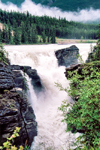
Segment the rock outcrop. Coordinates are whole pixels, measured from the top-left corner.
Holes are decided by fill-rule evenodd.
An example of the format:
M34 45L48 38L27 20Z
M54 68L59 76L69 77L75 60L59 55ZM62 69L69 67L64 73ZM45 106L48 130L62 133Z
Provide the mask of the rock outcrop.
M1 91L5 89L12 89L13 88L15 84L14 81L14 77L12 72L10 68L8 67L10 66L6 66L4 63L0 62L0 89Z
M21 81L22 82L23 79L22 78L17 80L16 78L18 77L18 79L21 75L19 71L18 73L18 70L20 70L20 68L18 65L17 68L18 69L16 73L16 70L15 72L10 65L5 65L5 64L1 62L0 65L0 145L2 145L4 141L5 142L7 137L11 136L16 127L21 127L19 134L20 135L19 137L15 139L14 144L17 146L26 144L25 143L26 140L27 142L27 144L30 145L37 134L37 124L35 120L35 115L33 110L29 103L27 98L23 92L21 91L16 90L15 88L18 83L18 86ZM15 73L16 75L16 77L15 78ZM19 83L18 82L19 81Z
M79 79L83 79L82 80L87 76L91 77L90 78L90 79L95 78L95 76L91 76L92 72L93 72L92 68L93 68L98 71L100 68L100 61L93 61L95 62L86 63L82 64L72 65L64 70L66 70L65 73L65 77L66 75L67 79L69 79L75 74L80 75Z
M39 90L40 92L43 88L40 77L39 76L37 73L37 70L35 69L27 69L26 71L27 75L31 78L31 82L35 90L39 92Z
M67 67L71 65L72 64L78 64L78 62L77 57L79 53L79 49L74 45L73 45L68 48L63 49L59 50L58 49L55 53L56 57L58 60L58 64L59 66L63 66Z
M15 65L11 65L11 69L13 70L14 75L15 79L14 77L15 85L15 86L21 88L25 90L25 84L27 83L25 83L22 75L20 71L21 70L25 73L31 78L31 82L36 92L40 92L43 88L43 86L41 82L41 80L38 74L36 69L33 69L29 66L23 66Z

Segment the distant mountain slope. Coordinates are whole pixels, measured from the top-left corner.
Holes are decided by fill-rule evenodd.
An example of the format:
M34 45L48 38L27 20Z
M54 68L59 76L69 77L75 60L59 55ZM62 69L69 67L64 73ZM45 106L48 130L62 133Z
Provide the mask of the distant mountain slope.
M34 1L36 3L40 3L44 5L55 6L60 8L61 9L67 11L65 10L70 11L77 11L78 9L82 10L80 9L88 9L92 7L92 8L96 9L100 9L100 1L98 0L97 1L93 0L31 0Z
M46 5L52 7L57 7L65 11L75 11L83 9L88 9L92 7L92 8L96 9L100 9L100 2L99 0L95 1L97 0L31 0L37 4L40 3L43 5ZM19 6L19 4L20 6L23 1L24 3L24 0L1 0L2 3L7 3L9 1Z
M5 3L10 2L17 5L18 6L20 6L22 2L26 1L24 0L1 0L1 2L7 4Z

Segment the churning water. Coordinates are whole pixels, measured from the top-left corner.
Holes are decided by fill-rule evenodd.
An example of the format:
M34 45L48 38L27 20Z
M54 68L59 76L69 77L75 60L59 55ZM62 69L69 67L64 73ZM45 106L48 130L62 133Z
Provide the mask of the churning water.
M78 135L78 133L74 135L71 132L67 133L65 132L66 128L66 124L60 121L64 118L61 111L57 109L59 108L63 100L67 99L68 103L73 102L72 100L65 91L59 91L59 90L55 85L55 83L61 83L63 87L68 87L69 83L64 74L65 70L65 67L58 67L57 60L54 54L54 51L63 48L71 46L71 44L69 45L62 45L52 44L50 45L34 45L14 46L5 46L5 49L8 51L11 64L30 66L34 69L36 69L44 87L44 91L39 93L35 93L33 86L31 84L30 79L31 78L27 77L29 89L29 100L34 110L36 116L36 120L38 124L38 135L36 136L34 141L31 147L32 150L46 150L51 148L54 150L63 150L61 149L67 150L71 145L72 147L73 142ZM90 50L90 44L75 44L79 49L83 59L85 61L87 57Z

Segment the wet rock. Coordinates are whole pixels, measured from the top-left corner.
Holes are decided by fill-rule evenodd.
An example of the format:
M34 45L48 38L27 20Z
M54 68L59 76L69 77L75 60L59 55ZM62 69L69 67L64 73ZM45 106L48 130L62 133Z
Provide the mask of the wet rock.
M71 65L72 64L77 64L78 62L77 57L79 53L79 49L74 45L73 45L68 48L63 49L59 50L58 49L55 53L56 57L58 60L58 64L59 66L63 66L67 67Z
M26 90L26 84L27 84L25 80L24 81L24 76L22 74L20 70L13 70L14 78L15 86L16 88L20 88L24 90Z
M27 72L28 69L32 69L31 68L30 66L20 66L20 69L24 71L25 72Z
M10 68L9 67L9 66L4 65L6 64L0 63L0 91L3 91L5 89L11 89L15 86L13 73L12 72Z
M16 87L24 89L23 81L23 77L20 70L20 66L16 65L10 66L9 64L8 66L1 62L0 65L0 145L1 145L7 140L6 138L12 135L12 134L16 127L21 127L19 134L19 137L14 140L14 144L18 147L20 145L24 145L26 140L27 140L27 144L31 145L32 142L34 138L37 134L37 124L35 120L35 116L34 112L32 108L28 102L27 98L23 92L19 90L20 91L16 91ZM26 68L30 69L30 67L26 67Z
M11 69L14 70L20 70L20 66L18 65L10 65Z
M21 127L19 134L19 137L14 141L17 146L20 145L24 145L26 140L27 140L28 144L31 144L34 138L37 134L37 124L35 120L35 117L34 112L32 108L28 102L26 96L22 94L20 94L13 90L9 91L10 90L6 90L5 92L1 94L3 96L0 99L0 144L1 146L3 142L5 142L7 137L11 136L11 135L15 129L15 127Z
M33 86L36 91L41 91L43 88L40 77L39 76L37 73L37 70L33 69L28 69L26 72L28 76L32 79L31 82Z
M19 70L28 71L26 70L31 69L31 67L30 66L26 66L14 65L10 65L10 68L13 70Z
M36 92L40 92L43 88L43 86L41 82L41 80L38 74L36 69L33 69L29 66L23 66L15 65L11 65L11 70L12 68L13 72L15 79L14 77L15 87L20 88L24 89L22 90L27 90L27 83L25 81L23 76L22 75L20 70L21 70L25 73L31 78L31 82Z

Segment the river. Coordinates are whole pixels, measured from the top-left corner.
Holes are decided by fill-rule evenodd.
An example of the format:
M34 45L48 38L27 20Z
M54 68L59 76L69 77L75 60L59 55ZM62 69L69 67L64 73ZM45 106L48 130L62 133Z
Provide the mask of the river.
M73 147L73 143L75 139L79 134L80 133L74 134L73 134L69 132L67 133L65 132L66 128L66 123L60 121L64 118L61 111L57 108L60 107L63 100L67 100L68 102L69 103L73 101L68 95L65 91L59 91L59 90L55 85L55 83L61 83L63 87L69 87L69 81L64 77L65 68L64 66L58 67L57 60L53 52L59 49L71 46L72 44L59 45L57 44L51 44L49 45L35 45L9 46L5 46L6 51L9 53L9 57L12 64L28 66L31 66L32 68L37 70L38 74L40 77L45 90L43 92L36 94L31 84L30 79L31 78L27 77L30 95L29 100L34 110L36 116L36 120L38 124L38 134L32 144L31 149L32 150L62 150L68 150L70 146L72 149ZM91 50L91 44L74 44L79 48L79 52L82 56L84 62L87 58L88 54ZM92 44L93 47L96 44Z

